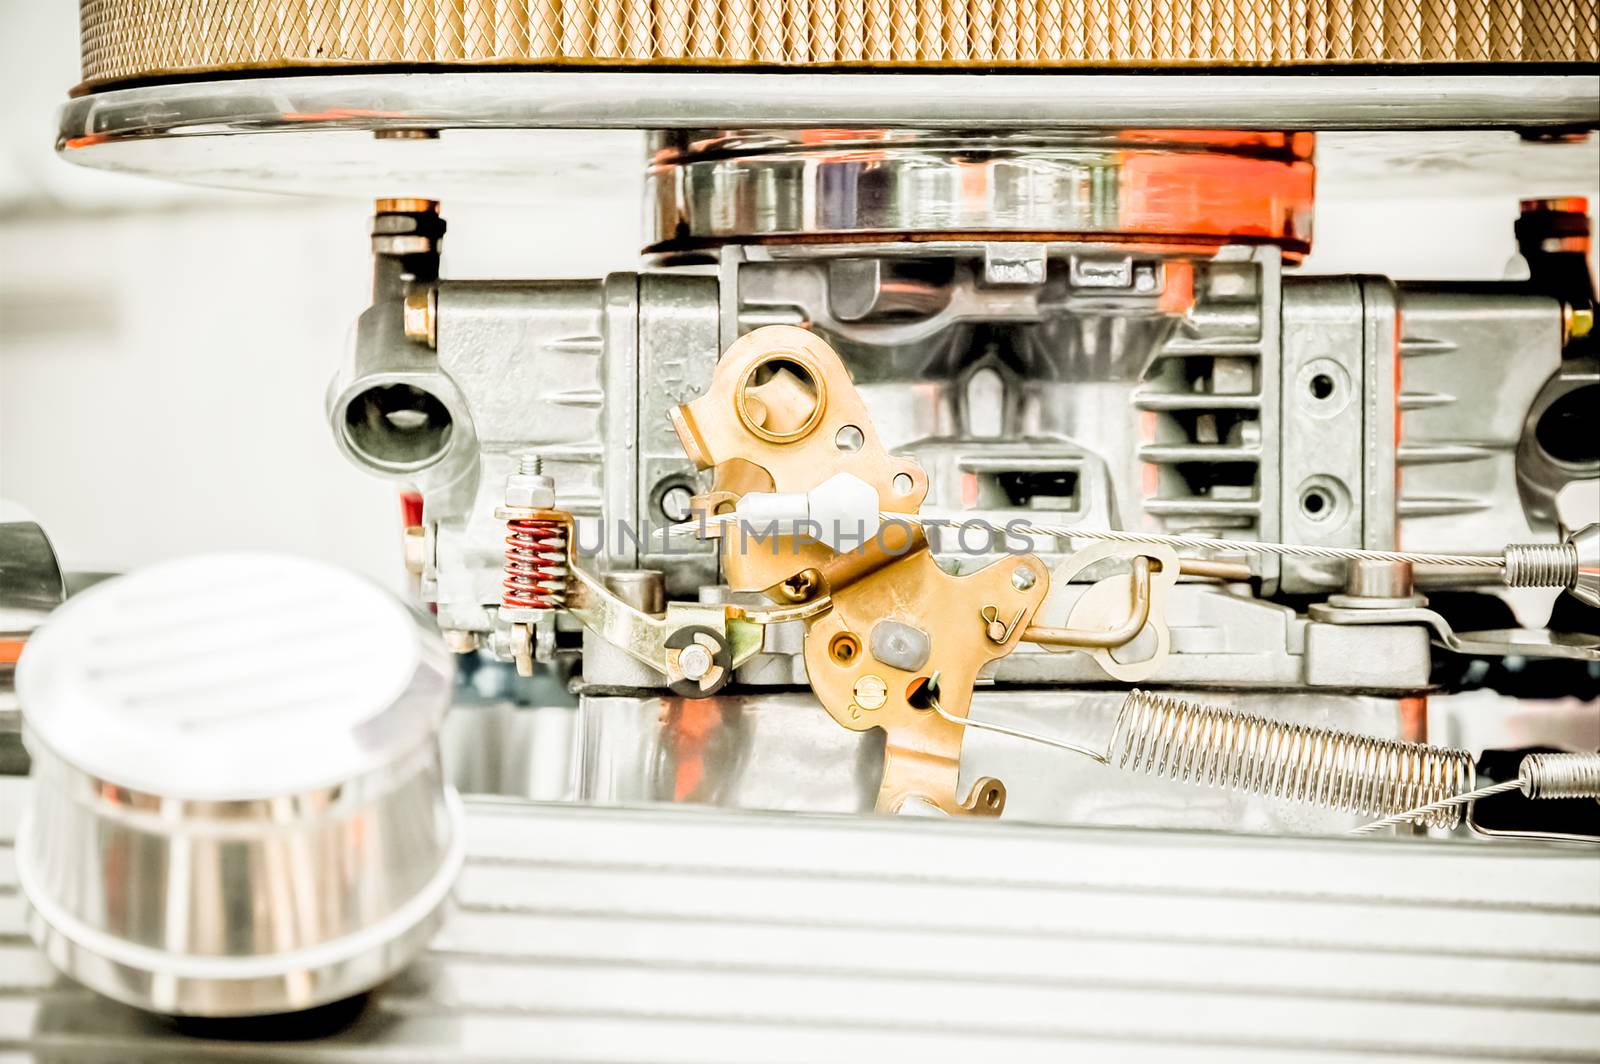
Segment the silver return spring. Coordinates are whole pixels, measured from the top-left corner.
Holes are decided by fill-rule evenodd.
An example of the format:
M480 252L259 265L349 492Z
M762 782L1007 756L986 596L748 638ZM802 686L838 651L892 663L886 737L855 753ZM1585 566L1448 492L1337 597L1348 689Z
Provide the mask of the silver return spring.
M1468 752L1281 722L1134 689L1126 696L1104 753L1077 744L1002 725L950 714L933 697L929 707L951 723L1064 749L1130 771L1373 816L1413 815L1417 821L1433 827L1456 827L1462 806L1449 800L1472 790L1476 779L1473 761ZM1439 805L1420 812L1417 807Z
M1406 822L1451 829L1459 824L1463 807L1480 798L1518 789L1529 798L1600 798L1600 753L1537 753L1524 757L1517 778L1476 790L1473 758L1465 751L1287 723L1134 689L1124 699L1105 751L1008 726L951 714L938 703L936 673L930 682L930 709L951 723L1066 750L1107 765L1166 778L1383 818L1353 830L1357 835Z
M1350 834L1365 835L1386 827L1417 819L1441 809L1463 807L1479 799L1519 789L1525 797L1532 799L1569 798L1600 798L1600 753L1533 753L1523 758L1516 778L1439 800L1425 807L1412 809L1357 827Z
M1108 746L1107 762L1131 771L1374 816L1400 814L1474 789L1474 760L1464 751L1286 723L1136 690L1130 692L1120 712ZM1461 806L1451 805L1423 813L1420 822L1433 827L1454 827L1460 820Z

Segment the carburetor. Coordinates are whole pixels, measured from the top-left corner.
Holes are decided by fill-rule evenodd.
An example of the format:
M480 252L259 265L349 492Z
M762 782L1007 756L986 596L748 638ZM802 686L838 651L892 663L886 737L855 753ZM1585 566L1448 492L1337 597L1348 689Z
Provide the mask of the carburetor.
M576 798L689 801L744 807L1016 816L1049 821L1316 831L1375 817L1453 827L1477 791L1479 761L1441 740L1482 747L1468 718L1512 719L1553 693L1581 707L1575 726L1536 723L1519 747L1591 748L1600 646L1600 454L1586 419L1599 395L1588 203L1579 196L1527 198L1514 228L1524 274L1488 284L1297 273L1312 244L1318 138L1374 129L1417 137L1490 129L1526 143L1582 142L1599 123L1592 11L1568 0L1529 0L1514 18L1493 5L1158 6L1141 14L1050 5L755 5L163 4L84 0L85 91L63 111L61 151L86 164L269 187L287 171L362 169L400 194L376 200L372 298L326 400L333 435L348 458L407 492L407 565L451 646L557 679L577 695ZM460 133L508 134L549 127L646 130L644 268L590 280L452 280L439 269L446 219L427 186ZM1543 750L1497 768L1500 789L1567 798L1595 791L1593 756ZM409 170L352 142L415 151Z
M615 771L595 769L586 798L672 797L805 808L863 801L869 785L742 798L741 779L774 771L747 718L812 714L789 689L808 686L837 726L882 737L879 810L1000 813L1012 782L1031 816L1056 816L1051 788L963 765L964 735L974 728L1341 811L1390 817L1473 790L1472 759L1420 743L1428 699L1450 690L1451 659L1548 659L1594 685L1597 525L1562 526L1560 501L1593 486L1597 458L1574 417L1596 394L1586 204L1576 200L1527 201L1516 229L1528 281L1460 286L1286 273L1308 248L1313 208L1311 135L1234 132L963 135L833 130L658 137L649 168L656 269L576 282L457 282L437 279L443 225L435 202L380 201L374 227L377 296L328 405L336 437L353 461L417 489L420 593L457 644L573 676L590 766L615 761L616 718L658 722L666 748L682 747L686 714L738 751L713 771L699 755L687 792L678 770L615 790ZM1524 623L1470 631L1486 602L1512 605ZM1199 692L1266 709L1271 717L1229 715L1194 700ZM1107 703L1104 684L1160 687ZM1421 820L1454 825L1461 810L1449 803ZM1512 589L1548 588L1542 605ZM1429 608L1436 589L1459 609Z

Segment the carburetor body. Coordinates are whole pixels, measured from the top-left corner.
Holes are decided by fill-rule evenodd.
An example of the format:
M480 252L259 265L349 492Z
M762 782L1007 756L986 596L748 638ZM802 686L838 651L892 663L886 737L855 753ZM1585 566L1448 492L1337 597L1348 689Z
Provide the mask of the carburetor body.
M649 267L590 281L436 281L441 226L433 203L380 202L374 240L379 295L329 396L333 430L351 459L419 490L422 520L411 529L420 593L458 645L552 664L580 693L579 796L594 800L682 799L786 808L864 809L879 791L872 731L838 733L809 703L805 620L768 624L757 650L729 662L715 690L659 691L672 678L560 611L576 565L601 573L613 593L658 616L666 599L757 607L796 598L792 586L750 579L733 543L704 522L744 492L773 488L753 452L712 454L701 437L741 420L761 440L812 448L814 474L781 490L817 488L843 456L883 448L915 475L928 551L948 575L976 574L1024 549L1051 571L1054 623L1106 627L1129 594L1112 543L1073 552L1071 531L1221 540L1228 561L1199 561L1153 585L1161 618L1121 645L1072 651L1023 639L981 670L973 713L1047 729L1066 720L1084 736L1104 733L1121 698L1102 687L1132 681L1395 740L1424 738L1428 703L1459 684L1471 659L1535 656L1590 688L1596 642L1563 626L1593 622L1592 606L1549 616L1565 576L1534 592L1507 589L1506 566L1454 567L1451 556L1495 554L1506 544L1562 543L1560 502L1600 470L1576 416L1598 393L1584 203L1528 201L1517 229L1530 277L1498 284L1411 283L1373 276L1295 276L1290 268L1308 249L1314 203L1311 135L1244 132L943 134L923 131L805 130L664 134L652 146ZM1307 810L1268 813L1224 795L1209 803L1105 799L1103 789L989 738L968 744L959 794L977 779L1006 778L1012 810L1028 817L1208 824L1258 817L1281 829L1330 826ZM840 387L777 354L776 378L745 377L726 403L708 396L727 353L789 328L824 341L872 423L824 434ZM549 515L506 493L530 473L537 455L543 506L572 515L571 544L538 538ZM536 598L506 598L518 566ZM911 644L927 639L923 621L900 618ZM1455 606L1429 610L1427 591ZM1253 542L1299 549L1256 553Z
M575 796L592 801L656 799L771 808L1000 813L1050 820L1318 829L1452 799L1474 782L1467 755L1419 745L1425 738L1491 741L1452 720L1519 720L1531 696L1595 697L1599 455L1585 423L1599 391L1587 204L1576 196L1523 202L1517 279L1475 284L1295 272L1311 245L1319 135L1399 135L1416 170L1434 165L1425 140L1438 132L1580 142L1598 125L1592 4L1562 0L1523 3L1069 6L1051 4L665 5L83 1L84 85L63 112L58 148L72 161L187 180L285 189L358 179L376 196L373 298L326 400L333 433L347 457L407 492L407 559L418 595L458 651L501 658L578 694ZM644 265L594 280L453 280L440 272L439 180L526 179L541 128L645 131ZM1592 714L1517 737L1562 747L1593 747ZM1571 770L1533 769L1529 790L1571 791ZM1162 778L1114 783L1098 764L1118 758ZM1229 784L1202 801L1176 776ZM1491 700L1488 712L1453 714L1452 699ZM1458 805L1413 818L1448 826ZM1090 755L1066 766L1051 744Z

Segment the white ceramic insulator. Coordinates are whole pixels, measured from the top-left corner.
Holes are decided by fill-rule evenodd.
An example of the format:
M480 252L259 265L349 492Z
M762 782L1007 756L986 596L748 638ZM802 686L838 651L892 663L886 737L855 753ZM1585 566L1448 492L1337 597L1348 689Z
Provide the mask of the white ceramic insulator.
M860 547L876 535L881 524L879 499L876 489L850 473L839 473L806 493L748 493L740 498L737 508L738 517L758 530L774 526L780 533L802 535L822 542L836 550L847 551Z

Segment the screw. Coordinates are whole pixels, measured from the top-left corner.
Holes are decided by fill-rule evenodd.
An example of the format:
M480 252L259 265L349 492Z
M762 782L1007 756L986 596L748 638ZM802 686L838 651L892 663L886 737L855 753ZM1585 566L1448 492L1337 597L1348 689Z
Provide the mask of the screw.
M853 688L854 700L863 710L880 710L887 702L887 685L880 676L869 674L859 678Z
M706 647L698 643L692 643L680 650L679 659L679 667L685 678L692 681L699 681L709 673L713 665L712 655Z
M1017 567L1011 574L1011 581L1015 589L1019 591L1026 591L1032 588L1037 582L1037 575L1031 567L1024 564Z
M518 474L523 475L540 475L543 471L542 457L534 453L524 453L518 457Z
M792 575L780 584L780 590L784 596L794 602L804 602L815 593L821 582L821 575L816 569L808 568Z
M673 484L664 489L659 498L658 506L665 518L676 523L690 519L693 495L689 488L680 484Z

